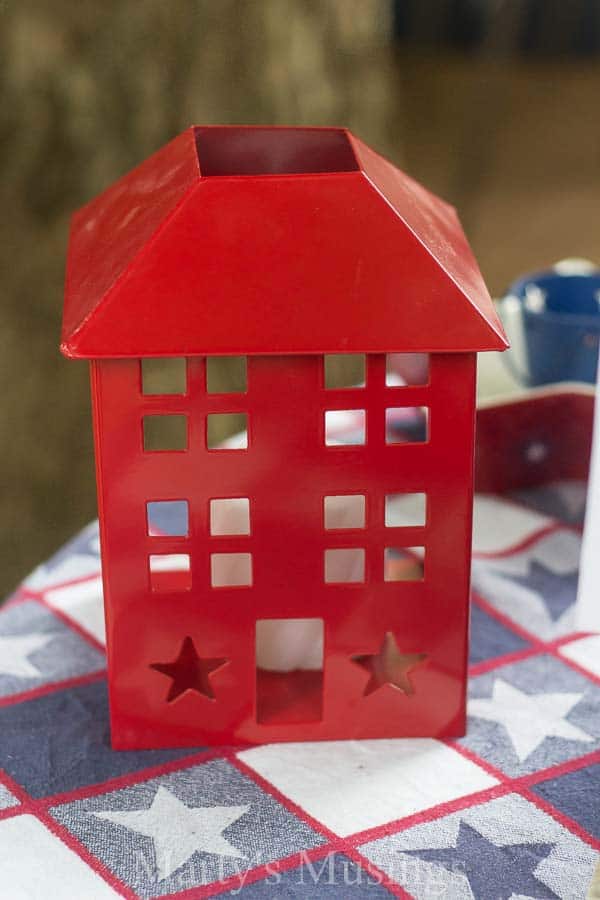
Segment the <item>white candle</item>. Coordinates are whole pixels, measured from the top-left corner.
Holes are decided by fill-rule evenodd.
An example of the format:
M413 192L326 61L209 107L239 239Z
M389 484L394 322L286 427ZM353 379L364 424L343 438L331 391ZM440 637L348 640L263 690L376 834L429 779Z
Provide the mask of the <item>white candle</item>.
M582 550L576 614L576 626L579 631L600 631L600 404L597 391L596 396L593 437L585 523Z

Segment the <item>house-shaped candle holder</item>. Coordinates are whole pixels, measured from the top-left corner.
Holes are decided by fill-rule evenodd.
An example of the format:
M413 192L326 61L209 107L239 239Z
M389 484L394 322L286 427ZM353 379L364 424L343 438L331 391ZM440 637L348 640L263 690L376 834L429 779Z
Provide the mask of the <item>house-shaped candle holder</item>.
M66 357L90 359L113 743L119 749L286 740L459 735L464 733L474 441L476 351L506 348L504 333L453 208L436 198L344 129L199 126L186 131L74 215L69 252L62 344ZM354 383L330 376L344 355L357 364ZM217 442L233 415L241 433L223 444Z

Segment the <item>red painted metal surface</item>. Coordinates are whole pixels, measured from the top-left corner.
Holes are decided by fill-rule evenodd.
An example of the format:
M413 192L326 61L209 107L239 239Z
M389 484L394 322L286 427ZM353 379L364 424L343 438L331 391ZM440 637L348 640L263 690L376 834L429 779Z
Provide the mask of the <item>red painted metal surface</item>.
M200 128L186 132L75 216L70 247L62 349L69 356L90 357L108 650L112 737L116 748L361 737L456 736L464 731L475 406L475 350L505 347L505 338L454 212L343 130ZM309 619L323 631L322 669L297 666L290 672L257 667L257 621ZM154 356L186 357L184 392L152 396L142 391L141 359ZM206 357L227 353L247 356L247 389L233 395L208 392ZM331 390L325 386L323 354L366 353L366 382L361 386ZM430 351L429 381L422 385L388 385L385 353ZM208 449L207 417L218 414L246 413L248 433L246 449ZM326 444L325 413L333 410L364 410L364 444L349 446ZM386 410L428 409L427 440L391 443L386 440ZM144 445L144 418L177 415L184 427L182 449L156 450ZM245 498L250 524L235 535L211 532L211 500ZM386 495L426 494L426 518L421 524L398 527L386 524ZM324 497L362 494L365 516L351 528L326 528ZM186 501L187 524L171 537L148 527L147 503ZM344 584L328 573L326 560L332 551L358 551L359 574ZM220 554L240 554L242 583L219 587ZM403 581L392 581L384 563L387 550L410 552L392 568ZM415 547L425 549L424 567L411 555Z
M74 217L68 263L62 350L68 356L96 358L178 355L415 351L462 352L504 348L507 341L454 210L342 129L243 129L190 129L83 209ZM212 135L209 172L214 172L219 147L232 158L222 174L201 174L205 135ZM249 157L261 163L266 174L247 174L246 142ZM338 144L319 155L313 145L334 138Z
M120 748L231 742L420 735L448 736L462 734L464 727L472 486L475 355L441 354L432 356L428 386L386 387L384 356L368 356L366 387L335 390L324 389L322 356L248 357L248 392L235 395L207 394L203 358L189 358L187 394L158 397L140 393L140 362L134 359L93 362L93 392L108 644L113 743ZM255 645L257 619L316 618L324 621L325 641L322 692L315 673L300 671L290 676L258 672L266 712L257 723ZM364 696L370 674L352 658L378 653L389 631L404 654L427 654L425 662L411 670L412 696L388 684ZM215 699L192 689L167 702L171 681L152 666L176 661L186 637L191 637L199 658L229 661L209 675ZM143 451L141 418L148 413L181 413L188 417L188 445L185 451ZM430 408L430 440L424 444L385 444L385 409L400 405ZM206 415L226 411L246 411L250 435L246 450L207 450ZM324 446L324 412L335 408L367 410L365 446ZM146 501L187 499L190 525L186 537L147 535ZM250 502L250 535L210 535L210 499L247 496ZM153 592L149 580L150 554L190 554L191 589ZM324 552L329 548L365 548L365 583L327 584L324 580ZM365 494L365 528L324 530L323 497L350 493ZM211 587L210 555L226 551L252 554L252 586ZM421 491L428 495L425 526L385 527L385 495ZM384 548L425 546L424 578L417 581L385 582Z

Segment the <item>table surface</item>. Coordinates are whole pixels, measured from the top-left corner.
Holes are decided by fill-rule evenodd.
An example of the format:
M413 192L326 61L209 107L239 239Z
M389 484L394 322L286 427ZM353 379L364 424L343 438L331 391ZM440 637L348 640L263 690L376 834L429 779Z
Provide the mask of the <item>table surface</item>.
M509 498L478 496L475 505L469 719L467 737L456 741L395 740L266 745L249 749L225 748L117 753L109 745L98 530L95 522L31 574L0 614L0 895L9 898L144 898L176 895L188 899L219 894L251 898L389 896L473 898L585 898L600 849L600 637L572 632L585 485L564 482Z

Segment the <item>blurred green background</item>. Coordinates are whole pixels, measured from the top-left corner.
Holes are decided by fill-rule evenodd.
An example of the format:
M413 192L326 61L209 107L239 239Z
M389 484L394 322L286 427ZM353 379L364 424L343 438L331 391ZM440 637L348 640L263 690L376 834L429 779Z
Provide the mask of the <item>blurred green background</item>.
M457 206L492 291L499 292L517 273L545 265L569 254L599 258L600 67L597 58L599 4L591 1L413 0L159 0L3 0L0 4L0 330L1 387L0 593L4 593L96 513L86 365L64 361L58 351L64 257L70 212L191 123L342 124Z

